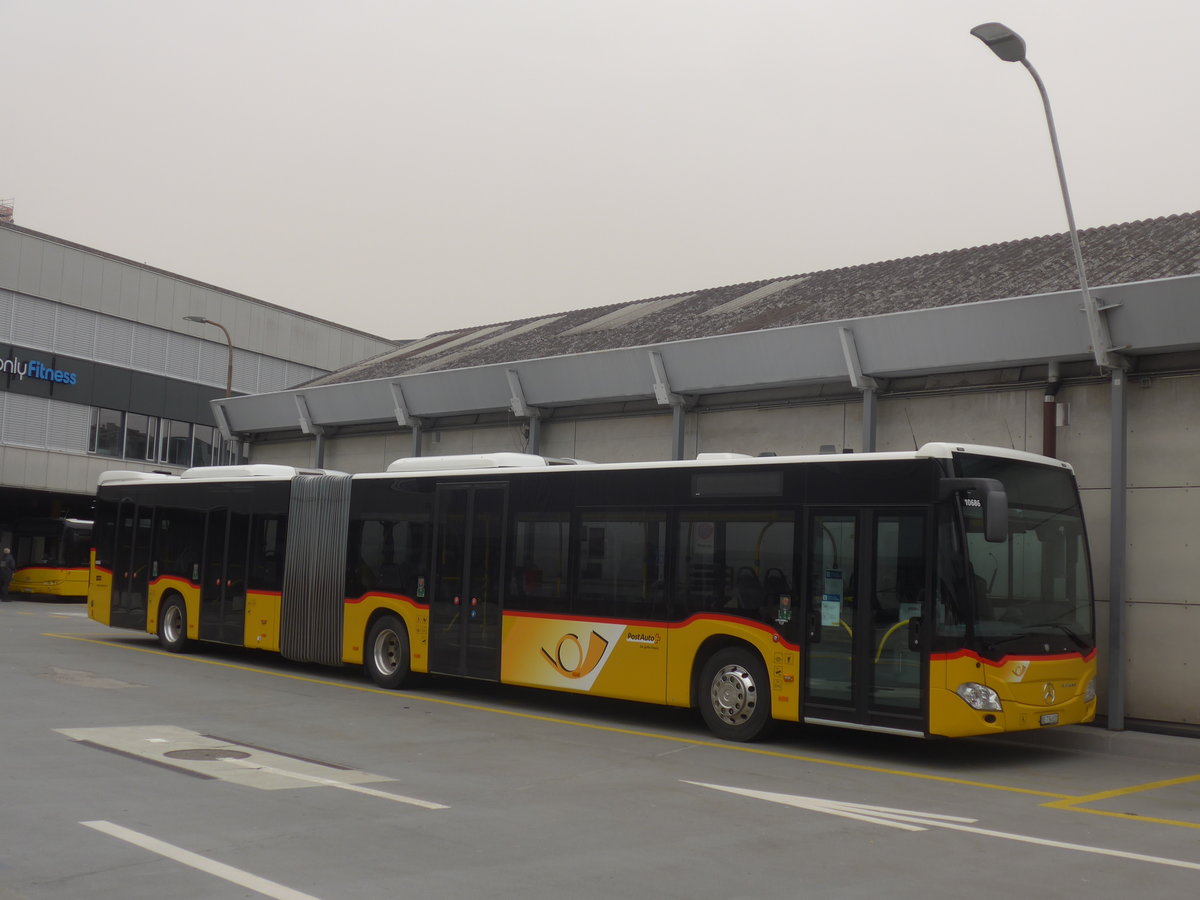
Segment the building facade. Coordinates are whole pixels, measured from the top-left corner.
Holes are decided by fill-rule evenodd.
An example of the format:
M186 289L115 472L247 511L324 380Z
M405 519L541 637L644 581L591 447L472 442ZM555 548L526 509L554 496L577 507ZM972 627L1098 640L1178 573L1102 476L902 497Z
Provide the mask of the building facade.
M13 225L0 224L0 479L0 536L9 542L17 522L33 517L89 517L98 474L107 469L175 471L245 458L243 439L220 431L209 401L225 396L280 391L396 347L393 342ZM186 320L187 315L221 324L230 337L211 324Z
M1074 465L1087 514L1099 609L1102 708L1119 728L1128 719L1179 726L1200 724L1200 671L1189 650L1200 638L1200 601L1195 593L1194 535L1200 532L1200 213L1082 231L1084 255L1106 325L1128 369L1104 371L1095 362L1068 237L1060 235L719 288L437 334L280 393L215 401L256 462L320 465L349 472L381 471L396 457L513 450L602 461L684 458L711 451L806 453L911 449L934 440L989 444L1057 456Z

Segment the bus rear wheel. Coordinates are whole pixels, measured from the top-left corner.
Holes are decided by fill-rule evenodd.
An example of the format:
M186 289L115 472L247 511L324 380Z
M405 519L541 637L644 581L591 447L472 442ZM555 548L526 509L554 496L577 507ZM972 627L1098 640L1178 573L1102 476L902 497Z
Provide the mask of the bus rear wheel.
M770 686L766 667L755 652L739 647L729 647L716 652L703 667L698 686L698 698L703 718L710 729L718 738L734 741L753 741L766 736L772 727Z
M188 647L190 642L187 638L187 617L185 604L181 597L176 596L165 600L160 608L157 633L160 645L167 651L177 653L185 651Z
M364 666L369 677L378 686L391 689L399 687L409 674L409 651L407 631L403 623L396 616L386 615L375 621L368 632L364 656Z

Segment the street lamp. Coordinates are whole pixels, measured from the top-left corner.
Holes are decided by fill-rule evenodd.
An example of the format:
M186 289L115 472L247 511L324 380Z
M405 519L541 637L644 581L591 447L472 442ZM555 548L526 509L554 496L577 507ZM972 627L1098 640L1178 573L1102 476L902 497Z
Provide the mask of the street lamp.
M1003 61L1020 63L1028 70L1041 94L1062 193L1092 347L1096 363L1103 370L1125 370L1130 367L1128 361L1113 348L1106 323L1089 289L1057 136L1047 91L1037 71L1027 58L1024 40L1005 25L993 22L979 25L971 30L971 34L977 37Z
M232 397L233 350L233 346L231 337L227 328L220 323L201 316L190 315L182 317L184 320L211 325L221 329L225 336L228 348L228 352L226 386L226 398Z
M1125 726L1125 595L1127 512L1127 423L1126 372L1131 366L1130 361L1113 347L1106 322L1089 290L1048 95L1039 74L1027 59L1024 40L1003 24L993 22L977 26L970 31L993 51L1002 61L1021 63L1031 74L1042 98L1063 197L1095 362L1103 370L1108 370L1111 385L1110 404L1110 514L1109 581L1110 601L1109 616L1108 729L1123 730Z

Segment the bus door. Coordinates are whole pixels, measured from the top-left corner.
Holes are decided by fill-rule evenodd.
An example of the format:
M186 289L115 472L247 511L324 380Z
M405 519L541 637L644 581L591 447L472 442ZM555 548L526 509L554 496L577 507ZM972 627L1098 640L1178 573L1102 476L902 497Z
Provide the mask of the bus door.
M502 599L506 485L486 484L438 485L434 521L434 553L430 599L429 659L431 672L491 679L499 678Z
M208 511L206 524L200 598L199 637L203 640L239 645L244 644L246 596L246 562L249 540L249 515L221 508Z
M923 650L922 622L928 618L930 564L928 515L924 508L813 511L810 516L807 545L808 590L806 599L804 720L814 722L850 723L885 730L925 733L927 653Z
M118 503L116 525L116 545L112 571L112 598L110 625L145 630L147 625L148 590L153 516L153 508L141 507L126 498Z

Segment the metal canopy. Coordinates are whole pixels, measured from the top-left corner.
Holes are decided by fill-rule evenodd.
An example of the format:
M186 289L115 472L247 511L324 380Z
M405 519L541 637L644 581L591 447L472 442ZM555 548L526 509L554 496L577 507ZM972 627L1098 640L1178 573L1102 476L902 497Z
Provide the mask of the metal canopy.
M862 378L888 379L1093 359L1080 291L1075 290L642 346L398 376L359 382L302 387L280 392L212 400L233 434L302 430L310 434L327 427L399 421L397 397L403 397L403 418L412 421L513 410L515 372L523 406L541 411L627 401L654 401L663 388L654 360L669 374L671 394L685 398L823 384L851 384L842 329L851 328ZM1118 350L1132 356L1200 349L1200 274L1093 289L1107 311L1110 333Z

